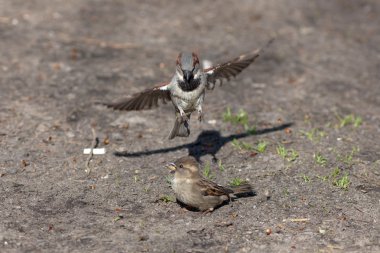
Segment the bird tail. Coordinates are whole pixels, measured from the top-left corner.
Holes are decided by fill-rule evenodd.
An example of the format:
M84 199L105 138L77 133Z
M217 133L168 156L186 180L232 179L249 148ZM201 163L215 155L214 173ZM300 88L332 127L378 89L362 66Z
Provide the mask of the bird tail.
M244 195L255 195L255 191L253 190L251 185L249 184L242 184L242 185L230 187L230 188L233 192L233 195L237 196Z
M169 139L172 139L176 137L176 136L181 137L188 137L190 134L190 128L188 120L183 120L182 117L177 115L173 128L170 133L169 135ZM188 114L187 116L189 120L190 118L190 114Z

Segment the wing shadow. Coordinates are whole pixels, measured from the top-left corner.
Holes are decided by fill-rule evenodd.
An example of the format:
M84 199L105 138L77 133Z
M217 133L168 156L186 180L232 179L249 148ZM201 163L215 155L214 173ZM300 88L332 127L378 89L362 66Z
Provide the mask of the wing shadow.
M240 139L245 137L250 136L260 135L277 131L280 131L293 125L293 123L286 123L281 125L270 128L267 128L258 130L254 133L246 133L234 134L227 136L221 136L220 132L215 130L210 130L202 131L194 142L186 144L180 145L174 147L142 151L129 153L128 151L118 152L113 153L115 156L130 157L137 157L150 155L157 154L167 153L178 150L184 149L188 149L188 155L194 157L199 162L201 157L207 155L211 155L213 159L217 160L216 155L219 150L226 144L230 142L235 139Z

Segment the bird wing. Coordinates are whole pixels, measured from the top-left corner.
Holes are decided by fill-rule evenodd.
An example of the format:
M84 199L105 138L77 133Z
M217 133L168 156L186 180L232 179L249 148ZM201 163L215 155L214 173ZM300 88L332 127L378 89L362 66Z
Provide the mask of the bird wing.
M113 103L101 103L111 109L112 108L116 110L125 110L129 111L134 110L139 110L150 109L158 106L158 102L160 99L164 105L166 102L171 100L170 93L168 89L169 83L164 83L153 88L147 89L139 93L134 94L131 98L127 98L117 101Z
M221 85L224 78L225 79L230 80L231 77L234 77L241 72L257 59L266 47L267 48L275 39L271 39L266 45L265 47L256 50L246 54L241 55L238 57L232 60L203 70L207 75L208 88L213 90L215 83L219 80Z
M230 189L226 188L211 181L204 179L202 179L197 182L198 185L201 189L202 194L205 196L219 196L228 195L234 192Z

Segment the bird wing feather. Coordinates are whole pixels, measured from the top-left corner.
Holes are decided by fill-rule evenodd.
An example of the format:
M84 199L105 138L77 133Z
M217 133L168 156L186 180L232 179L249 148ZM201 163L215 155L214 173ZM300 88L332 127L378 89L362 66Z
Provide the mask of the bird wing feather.
M153 88L147 89L141 92L137 93L133 95L129 98L125 98L115 102L107 103L101 103L107 107L112 108L116 110L124 110L128 111L150 109L154 107L159 107L159 100L164 104L171 100L170 92L167 88L169 83L164 83Z
M219 196L228 195L234 192L232 190L217 184L211 181L204 179L202 179L197 182L198 185L201 189L202 194L205 196Z
M224 79L230 80L231 77L234 77L241 72L257 59L262 53L264 49L268 47L275 39L271 39L266 45L265 47L256 50L246 54L241 55L234 59L224 63L203 70L207 75L208 88L212 87L211 90L214 86L218 79L222 85L223 78Z

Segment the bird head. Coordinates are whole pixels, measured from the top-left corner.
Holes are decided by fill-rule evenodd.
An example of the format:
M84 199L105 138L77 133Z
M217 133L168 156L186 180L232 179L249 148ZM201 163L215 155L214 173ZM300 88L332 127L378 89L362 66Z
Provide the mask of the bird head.
M195 79L199 79L200 66L199 59L196 53L192 52L193 53L180 53L178 56L176 63L176 72L179 79L189 84Z
M171 170L171 173L174 173L176 178L177 177L188 178L192 178L199 177L199 174L198 163L195 158L188 156L180 158L173 163L167 164L167 168Z

